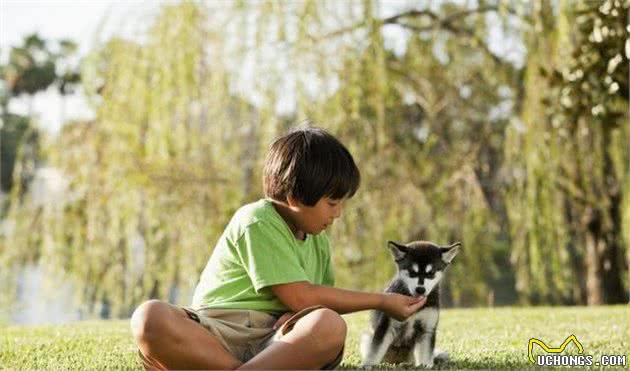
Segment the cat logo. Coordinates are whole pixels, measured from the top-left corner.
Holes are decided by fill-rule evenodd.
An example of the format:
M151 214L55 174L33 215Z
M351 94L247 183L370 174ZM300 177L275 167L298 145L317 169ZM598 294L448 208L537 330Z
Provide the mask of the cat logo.
M529 341L528 350L528 354L530 362L534 364L536 363L532 353L533 347L534 344L538 344L542 349L548 353L560 353L564 351L569 342L573 341L578 348L578 353L581 354L584 352L582 344L578 341L575 335L571 335L565 339L565 340L559 348L552 348L548 347L545 343L540 340L532 337Z
M600 355L597 360L591 355L585 355L583 346L578 340L575 335L571 335L557 348L550 348L545 343L540 340L535 338L530 338L528 346L528 357L530 362L539 366L549 366L553 367L564 366L585 366L589 367L594 365L598 367L601 366L626 366L627 362L627 355L611 354L613 355L606 354ZM557 354L563 352L570 342L574 343L578 350L578 355ZM538 344L544 351L550 354L537 355L535 358L532 353L534 344Z

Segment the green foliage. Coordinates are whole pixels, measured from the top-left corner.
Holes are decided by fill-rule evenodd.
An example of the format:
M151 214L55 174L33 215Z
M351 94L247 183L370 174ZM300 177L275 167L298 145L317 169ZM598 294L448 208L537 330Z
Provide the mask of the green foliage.
M19 115L7 114L0 130L0 155L1 161L0 168L2 169L1 186L3 192L8 193L11 189L14 181L13 172L20 148L24 150L31 148L36 151L38 139L38 133L33 127L28 117ZM21 180L25 186L30 181L29 176L24 176Z
M151 31L152 39L142 46L126 40L112 39L87 60L94 65L84 67L103 82L101 87L87 90L100 95L91 99L98 103L96 121L66 124L55 142L48 146L49 164L60 170L68 180L67 198L45 205L34 205L30 194L16 192L10 216L15 222L14 233L7 237L3 266L11 266L25 260L38 261L52 273L50 280L68 280L78 291L77 301L84 304L88 313L95 313L101 303L109 303L112 316L126 317L137 304L149 297L168 297L178 301L173 290L180 289L187 300L212 247L234 210L247 198L254 175L243 170L258 168L258 143L264 125L264 117L254 116L250 105L230 95L220 61L221 45L212 42L215 30L205 29L202 9L190 3L165 8ZM173 19L179 19L174 29Z
M622 196L629 191L624 186L630 173L628 150L630 139L627 127L628 98L627 94L628 58L622 54L626 37L625 29L630 2L607 1L605 2L580 2L575 6L562 2L554 18L549 2L541 2L534 15L534 25L529 35L529 53L525 81L526 98L523 105L522 128L513 127L508 130L506 140L506 155L512 167L511 181L506 200L511 220L517 288L525 301L577 303L584 302L595 304L627 301L622 282L626 270L627 258L623 253L622 231L630 229L630 224L622 220Z
M0 92L0 108L2 109L0 121L0 143L2 163L1 181L3 192L10 193L13 184L15 163L18 157L22 157L22 162L19 180L23 183L21 189L26 190L35 169L43 160L39 151L40 134L35 123L34 117L17 115L10 113L8 108L11 100L21 95L28 95L32 106L33 96L47 89L55 83L62 94L68 94L80 82L80 75L67 61L74 56L77 47L75 43L69 40L62 40L52 45L37 34L25 36L22 45L10 48L8 64L0 66L0 74L2 78L2 86Z
M127 316L138 303L152 296L186 303L222 229L238 207L261 196L260 175L267 146L275 136L308 119L339 137L351 150L362 172L362 187L331 232L339 286L379 291L392 276L394 267L384 242L424 239L444 244L462 240L464 249L445 282L445 302L458 306L514 302L516 292L523 303L586 303L590 288L584 281L584 267L596 267L589 277L601 283L620 282L627 257L617 253L630 241L628 190L628 129L619 113L627 112L626 85L627 63L619 63L616 49L624 43L618 2L569 12L565 4L554 10L551 1L513 8L483 1L477 9L445 1L435 7L405 11L384 19L379 1L351 2L323 1L208 3L187 2L165 6L137 41L114 38L92 50L81 69L81 81L97 114L93 121L69 123L45 149L50 165L60 170L67 179L67 199L38 206L24 187L13 191L10 217L15 225L0 249L0 263L6 276L27 262L37 262L52 273L51 280L69 280L90 313L106 302L115 318ZM486 43L496 23L516 42L523 41L528 51L523 69L494 53ZM404 48L391 49L384 29L396 29L404 34ZM588 246L613 247L616 255L601 256L591 265ZM599 215L603 233L589 235L589 216ZM618 262L615 280L606 278L605 266ZM553 102L581 101L571 107ZM610 295L602 302L619 302ZM608 291L622 292L626 284ZM72 44L61 48L71 54Z
M435 369L540 369L527 361L527 346L530 338L535 337L550 345L557 346L569 335L574 334L583 345L585 354L594 356L594 360L598 360L600 354L616 354L630 356L627 345L630 326L627 306L579 308L538 308L518 309L514 308L461 310L446 310L442 311L436 347L449 353L451 360L443 364L436 364ZM0 364L9 369L44 369L121 370L141 369L127 321L95 321L53 326L0 326ZM368 311L355 314L344 316L349 328L344 358L340 369L358 369L360 365L359 341L367 325ZM376 368L388 370L413 369L410 364L396 365L383 364ZM534 354L543 354L537 347Z
M331 96L309 96L307 86L298 91L297 118L307 117L332 131L347 144L360 166L364 185L333 233L333 241L343 249L337 253L340 283L359 288L380 289L392 275L393 265L384 244L386 240L430 239L442 243L463 240L465 248L462 267L454 267L451 300L459 305L486 302L493 294L489 282L498 277L493 246L502 244L506 236L500 203L501 191L492 183L497 180L501 164L501 134L507 118L499 114L488 121L480 120L510 98L501 95L513 77L513 67L507 64L496 67L501 73L487 69L487 65L496 63L494 58L454 32L437 29L411 35L401 56L387 50L380 29L373 31L382 22L371 8L372 2L353 5L355 12L337 9L345 18L331 32L329 22L313 21L310 30L317 42L306 41L308 48L296 43L297 52L307 71L317 71L314 81L339 81L339 86ZM458 29L472 28L480 35L485 34L485 25L471 17L457 25ZM451 4L445 4L443 14L456 14L461 9ZM432 50L446 48L449 61L442 61ZM331 52L341 57L331 60ZM462 94L462 87L469 88L468 93Z
M12 47L9 54L9 62L3 69L3 78L10 96L18 96L22 94L32 95L45 90L55 82L59 82L62 93L66 93L68 84L76 84L80 77L75 71L67 70L60 73L57 69L59 63L72 56L76 51L76 44L69 40L61 40L56 47L50 46L48 42L36 33L25 37L22 45L18 47Z
M553 80L556 90L553 95L561 104L556 120L561 121L557 124L570 132L577 130L576 123L580 117L588 117L599 125L617 128L624 122L629 95L628 84L628 51L624 51L627 39L628 9L630 9L630 1L605 1L601 3L582 2L571 11L571 18L575 20L574 46L564 66L558 66Z
M25 39L22 47L12 48L9 58L9 63L5 69L5 80L12 95L19 95L23 93L32 94L45 89L52 84L55 79L55 62L52 60L50 52L46 46L46 42L35 33Z

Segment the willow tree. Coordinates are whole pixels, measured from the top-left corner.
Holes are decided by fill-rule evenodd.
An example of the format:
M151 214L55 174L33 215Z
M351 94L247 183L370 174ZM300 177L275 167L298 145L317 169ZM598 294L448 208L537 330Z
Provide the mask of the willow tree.
M444 243L461 238L466 246L461 267L454 267L450 298L460 304L485 302L491 294L490 282L501 275L495 264L494 248L501 235L502 196L498 190L490 185L499 172L502 157L500 136L507 117L484 120L502 99L500 86L513 84L515 69L487 48L485 16L490 13L500 15L506 8L485 5L475 8L444 2L441 6L399 9L394 15L386 16L384 3L375 1L333 2L306 1L293 3L281 8L264 3L248 3L247 11L265 20L258 25L268 25L259 36L272 50L277 65L264 75L274 77L281 89L290 89L295 97L290 121L299 122L307 118L330 130L346 143L357 160L363 176L362 189L349 204L347 212L333 232L339 280L344 284L360 288L380 289L391 276L393 265L385 247L385 240L430 239ZM387 44L385 28L397 29L403 33L404 51L397 54ZM448 54L446 62L434 51L440 47ZM461 93L461 85L468 85L469 93ZM507 240L500 243L504 254Z
M561 174L568 179L568 184L561 184L571 201L567 214L573 228L572 234L583 247L586 278L586 303L592 304L627 302L628 296L624 291L624 281L630 287L625 275L628 264L624 250L624 229L626 236L630 228L627 219L624 223L622 207L628 207L628 181L630 177L630 162L628 122L629 99L628 84L630 51L628 42L630 1L606 1L600 4L584 2L569 12L574 25L571 33L575 46L569 58L558 68L552 96L561 102L561 106L549 110L550 116L567 135L563 148L566 153L574 153L573 161L567 161L561 169Z
M66 199L40 204L33 203L33 194L15 188L10 216L16 227L4 242L1 256L3 267L12 267L12 274L25 264L36 263L48 272L51 282L67 281L78 293L78 301L86 304L85 312L96 313L102 305L112 316L125 316L140 302L152 296L185 301L229 216L249 195L259 148L269 141L265 126L268 121L264 109L255 109L243 99L236 98L227 72L230 47L222 37L228 20L216 11L208 23L208 10L190 2L164 8L146 30L137 30L144 35L141 42L113 38L88 56L83 74L96 114L94 121L69 124L47 148L49 164L61 170L67 182ZM55 283L48 290L54 295Z
M126 315L137 303L151 296L185 302L225 224L238 206L261 196L260 173L266 148L274 136L307 119L335 133L350 149L363 173L363 185L332 232L339 285L380 290L392 274L393 265L385 247L386 240L428 239L441 243L463 240L462 264L454 265L447 297L459 305L492 301L492 282L507 274L494 262L505 256L508 241L500 183L502 163L501 136L511 110L496 110L517 95L518 71L487 47L488 14L497 15L499 20L515 17L511 9L482 2L475 8L448 2L436 6L402 9L387 16L382 1L320 1L280 2L188 3L165 7L147 30L138 30L142 41L112 39L91 55L82 76L98 115L93 122L70 124L48 148L51 164L68 175L68 200L34 207L27 192L15 190L11 216L17 225L2 249L3 268L36 261L72 283L94 312L100 303L107 303L115 316ZM404 52L398 53L388 46L385 29L403 31Z
M628 224L622 225L622 195L627 193L628 170L627 89L628 63L622 61L629 2L607 1L601 4L590 2L576 4L560 3L554 18L551 2L537 2L533 13L534 25L528 37L529 50L525 83L525 99L522 111L522 121L508 131L506 146L507 155L513 170L507 199L514 243L512 256L517 276L517 288L526 302L585 303L594 304L623 302L623 270L627 263L623 254L623 230L629 228Z

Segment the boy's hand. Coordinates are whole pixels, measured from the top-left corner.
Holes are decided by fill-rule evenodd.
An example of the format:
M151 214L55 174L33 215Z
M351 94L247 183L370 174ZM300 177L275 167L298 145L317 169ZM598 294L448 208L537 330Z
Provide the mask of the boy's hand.
M386 293L383 300L382 309L386 313L393 318L399 321L403 321L423 307L427 300L425 296L418 297L414 297L393 293Z
M289 318L295 314L294 312L287 312L278 318L278 319L274 324L272 328L275 330L281 327Z

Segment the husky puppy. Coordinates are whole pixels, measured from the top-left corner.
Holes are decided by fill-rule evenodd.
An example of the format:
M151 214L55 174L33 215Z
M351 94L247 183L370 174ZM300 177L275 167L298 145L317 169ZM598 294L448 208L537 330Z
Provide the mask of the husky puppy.
M398 269L397 275L390 283L384 292L415 296L427 296L427 302L419 311L402 322L395 320L382 311L373 311L371 317L371 328L362 337L361 346L362 366L368 368L383 361L391 363L399 363L408 362L418 366L432 367L435 359L445 360L449 356L445 353L434 354L434 350L439 314L439 295L438 284L446 269L460 250L461 243L457 242L449 246L442 247L428 241L416 241L404 245L389 240L388 246L393 256Z

